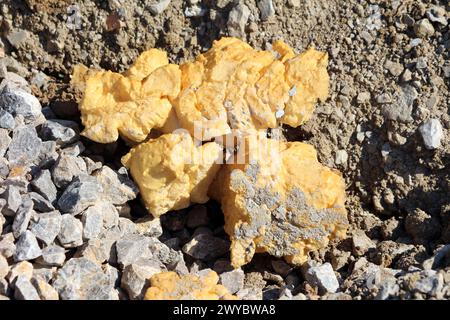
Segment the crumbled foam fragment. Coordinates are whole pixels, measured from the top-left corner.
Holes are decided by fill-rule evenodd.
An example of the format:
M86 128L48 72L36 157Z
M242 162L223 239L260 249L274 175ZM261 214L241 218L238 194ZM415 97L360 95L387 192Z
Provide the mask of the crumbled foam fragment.
M286 142L253 136L246 140L247 147L242 152L246 155L245 162L223 165L210 189L210 196L221 202L225 220L225 229L231 240L231 260L234 267L242 266L251 260L255 252L266 252L277 257L284 257L289 263L300 264L306 262L309 252L325 247L331 239L339 239L344 237L348 226L345 207L345 185L343 179L339 173L321 165L318 161L315 149L310 145L298 142Z
M182 75L180 93L174 105L180 124L199 140L207 141L212 138L232 133L239 136L248 135L258 129L274 128L283 123L296 127L308 120L311 116L317 99L324 100L328 96L329 80L326 68L328 61L327 54L311 49L299 55L295 55L292 49L281 41L276 41L273 45L274 52L256 50L244 42L236 38L223 38L215 42L209 51L197 57L196 61L186 63L180 66Z
M85 128L82 134L91 140L101 143L110 143L116 141L120 133L124 138L136 142L144 141L152 128L176 127L170 123L176 121L171 102L179 93L181 76L179 67L174 64L169 64L166 53L156 49L152 49L141 54L133 65L126 73L122 74L101 70L90 70L84 66L75 66L72 78L72 84L84 92L79 108L82 122Z
M180 277L177 273L169 271L171 272L164 272L153 275L150 280L150 286L145 295L144 300L237 300L237 297L229 293L229 291L222 285L217 284L219 280L219 276L213 271L211 271L205 275L199 276L191 274L185 275Z
M138 145L122 158L122 163L129 169L134 180L138 186L147 210L154 216L157 217L171 210L179 210L187 207L192 203L204 203L209 200L207 193L209 186L219 169L222 156L222 148L215 142L206 143L200 146L196 146L191 136L187 133L182 133L165 134L155 139L151 139Z

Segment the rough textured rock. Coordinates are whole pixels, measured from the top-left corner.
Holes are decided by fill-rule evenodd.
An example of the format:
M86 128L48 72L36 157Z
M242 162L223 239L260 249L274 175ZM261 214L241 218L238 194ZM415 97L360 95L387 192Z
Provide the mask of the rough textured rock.
M231 238L231 260L234 267L238 267L250 261L255 252L266 252L277 257L283 257L291 263L300 264L306 261L309 252L325 247L330 239L344 238L348 224L344 205L345 199L345 186L342 177L336 172L321 165L317 160L316 152L312 146L298 142L287 143L262 137L246 139L246 164L227 164L222 168L210 189L211 196L221 202L225 218L225 230Z
M145 292L149 285L149 280L153 275L161 272L161 266L158 261L150 260L142 260L137 263L129 265L123 270L123 274L121 280L121 287L125 289L131 299L143 299Z
M52 177L55 184L58 188L63 188L72 182L73 178L87 171L86 163L79 157L74 156L65 154L61 154L58 158L52 169Z
M72 258L57 272L53 287L58 291L59 295L62 300L105 300L109 298L111 289L110 283L108 277L103 272L100 266L85 258Z
M64 248L70 248L77 247L83 244L82 233L82 225L81 221L68 214L66 214L61 216L61 225L59 233L57 236L58 240Z
M53 243L53 242L60 232L61 228L61 223L62 219L61 214L57 211L54 211L46 213L41 213L34 216L30 227L30 231L35 235L37 239L41 240L44 244L49 245Z
M10 166L24 166L32 163L39 155L42 141L38 136L34 127L30 126L20 126L15 129L13 135L7 154L7 156Z
M280 40L271 45L277 56L268 51L258 51L239 39L233 38L222 38L214 43L208 52L198 56L195 61L181 65L181 90L174 106L181 126L189 131L196 139L205 141L233 132L237 135L250 133L257 129L276 128L279 122L295 127L305 122L311 117L317 99L324 100L328 94L329 79L326 69L328 58L327 54L311 49L299 55L295 55L292 49Z
M49 170L43 170L32 180L31 184L34 190L44 197L46 199L52 203L57 199L57 190L52 180L51 174Z
M97 202L103 190L101 186L95 177L90 176L83 174L76 177L73 181L66 189L61 196L58 201L58 205L60 210L66 213L77 214L81 212L90 206Z
M42 255L37 260L38 263L45 266L62 266L66 260L65 249L57 245L50 245L42 249Z
M220 274L220 283L232 294L236 293L237 292L241 289L243 288L244 284L245 275L242 269L237 269L230 271Z
M199 234L190 241L183 246L183 252L196 259L205 260L211 260L219 257L223 255L229 251L230 243L227 241L213 236L209 234Z
M313 266L308 268L305 273L305 280L313 286L318 288L322 293L322 294L327 293L333 293L337 291L339 287L339 283L334 272L332 267L330 263L326 263L319 266Z
M30 221L32 217L35 213L33 210L33 203L31 199L29 198L25 198L22 203L17 210L13 223L12 228L13 233L15 238L19 238L27 229Z
M209 271L206 275L200 276L190 274L180 277L176 272L164 272L153 275L150 280L150 287L146 292L144 299L147 300L181 300L185 299L194 300L202 300L206 299L211 300L234 300L238 298L230 294L224 286L217 284L219 280L219 276L213 271Z
M127 202L136 198L138 191L138 189L133 182L127 176L118 173L113 170L107 166L103 166L103 167L95 172L94 175L97 179L102 187L104 195L105 200L109 201L115 205L121 205Z
M95 238L99 235L103 227L103 215L101 211L99 211L96 205L90 207L82 214L83 234L83 239L87 240Z
M14 261L32 260L40 256L42 253L35 236L31 231L25 230L19 238L16 244L16 251L14 257Z
M135 262L141 258L144 258L152 256L149 250L149 238L139 235L128 235L130 236L118 240L116 244L117 258L118 263L123 267L125 267Z
M441 140L443 136L443 129L441 124L438 119L430 119L420 126L419 130L422 136L424 144L426 148L432 150L441 147Z
M45 141L55 141L58 146L64 146L73 143L79 139L79 128L77 123L73 121L67 120L47 120L42 126L40 132L41 138Z
M139 142L144 140L152 128L162 128L171 116L173 119L172 105L169 99L173 99L178 95L180 88L180 70L177 65L169 64L166 53L157 49L152 49L141 54L130 69L125 74L120 74L109 71L91 71L83 66L75 67L72 83L84 90L83 100L79 106L82 122L85 128L82 134L92 140L101 143L109 143L117 140L119 135L131 140Z
M14 285L15 287L14 293L14 297L18 300L40 300L39 294L38 293L35 288L31 283L30 280L25 277L26 276L19 275L16 280Z
M34 286L41 300L59 300L59 296L57 291L49 284L41 278L37 278L33 278L31 282Z
M221 147L215 143L207 143L196 147L191 136L185 133L179 134L165 134L156 139L152 139L133 148L127 155L122 158L122 162L129 170L140 190L141 195L148 210L153 216L157 217L169 211L188 207L191 202L204 203L209 199L206 194L209 186L220 166L216 161L222 156Z
M37 121L42 121L43 117L41 110L41 105L37 98L30 94L24 91L14 88L10 86L4 86L0 92L0 109L4 110L14 116L20 115L24 117L25 124L31 124Z

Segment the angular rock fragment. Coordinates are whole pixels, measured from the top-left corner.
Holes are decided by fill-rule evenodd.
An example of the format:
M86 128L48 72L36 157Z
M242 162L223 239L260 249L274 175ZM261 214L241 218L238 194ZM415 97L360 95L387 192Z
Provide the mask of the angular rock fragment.
M44 244L48 245L52 244L55 239L61 231L61 224L62 218L61 214L57 211L50 212L37 214L33 217L32 222L30 227L30 231L35 235L37 239L41 240Z
M59 295L62 300L105 300L109 298L111 288L109 280L99 265L85 258L72 258L59 270L53 283L53 287L58 291Z
M14 116L19 115L23 116L26 124L32 124L43 120L43 116L41 110L41 105L36 97L24 91L13 88L7 85L0 92L0 109L4 110Z
M8 112L1 109L0 110L0 128L11 130L14 129L15 125L14 117Z
M243 2L239 3L230 11L227 23L228 32L231 36L242 37L245 35L245 27L250 16L250 10Z
M70 213L76 215L97 202L103 190L96 178L85 174L83 174L76 177L73 181L66 189L61 196L58 201L58 206L61 211L66 213Z
M202 276L190 274L180 277L176 272L164 272L153 275L150 280L150 287L146 292L144 299L147 300L228 300L236 300L237 298L229 293L226 288L218 283L220 277L212 270Z
M56 200L57 196L57 190L52 180L50 171L48 170L43 170L32 180L31 185L35 191L42 195L43 197L52 203Z
M152 139L133 148L122 160L123 164L129 169L139 188L146 207L153 216L157 217L171 210L176 210L188 207L191 202L204 203L209 199L206 194L209 186L220 166L217 162L222 156L222 150L220 146L213 142L196 147L191 136L185 133L178 134L165 134L156 139Z
M35 288L41 300L59 300L58 292L49 284L42 279L43 278L37 277L39 278L32 278L31 282Z
M15 129L13 133L13 137L9 146L7 154L7 158L11 166L25 166L31 163L36 160L39 155L42 141L38 136L34 127L30 126L20 126Z
M253 137L246 140L242 146L246 164L237 163L224 165L210 188L211 197L220 201L225 218L225 230L231 238L231 259L233 267L238 267L249 262L256 252L266 252L277 257L283 257L294 265L306 262L309 252L325 247L331 239L339 239L345 236L348 224L345 207L345 186L343 178L334 170L324 167L318 162L316 152L312 146L298 142L283 142L262 137Z
M82 158L64 154L61 154L52 169L52 174L53 180L56 186L60 188L64 188L72 181L74 177L87 172L86 164Z
M150 239L146 237L139 235L130 235L126 237L117 241L116 246L117 256L117 260L120 266L125 267L133 263L142 258L147 258L151 256L151 254L148 247L149 247Z
M0 279L1 279L5 278L9 271L8 261L6 259L3 255L0 255Z
M35 235L30 231L26 230L26 231L22 233L16 244L16 251L14 256L14 260L17 261L32 260L40 256L42 252L37 241Z
M35 192L29 192L28 195L33 202L33 207L36 211L41 212L49 212L55 210L54 206L46 199L39 194Z
M108 143L116 141L119 135L136 142L144 141L152 128L162 128L171 117L173 118L171 99L177 97L180 87L180 70L177 65L169 64L166 53L156 49L152 49L141 54L130 69L125 74L120 74L109 71L91 71L83 66L75 66L72 83L84 91L83 99L79 107L83 124L85 128L82 134L92 140L101 143Z
M97 210L96 205L90 207L82 214L83 232L83 239L89 240L97 237L100 233L103 227L103 216L101 211Z
M40 300L39 294L38 293L33 285L31 284L30 280L25 277L26 276L19 275L16 280L14 285L15 287L14 291L14 295L15 299L20 300Z
M38 263L45 266L62 266L66 260L65 249L57 245L50 245L42 249L42 255L37 260Z
M1 197L6 200L6 203L2 210L2 213L6 216L14 216L19 208L22 202L22 199L20 193L19 188L13 185L9 185L5 188L7 189L2 193Z
M423 124L419 128L419 132L421 133L425 147L430 150L436 149L440 147L443 134L443 127L438 119L429 119Z
M332 293L336 292L339 287L339 283L336 276L330 263L326 263L319 266L312 266L306 270L305 274L305 278L309 284L313 286L318 288L322 293L322 294L331 292Z
M68 214L66 214L61 216L61 227L59 233L57 237L59 241L64 248L70 248L77 247L83 244L82 233L82 225L81 221Z
M57 145L64 146L73 143L79 139L79 127L77 123L73 121L65 120L47 120L42 126L40 132L40 137L45 141L55 141Z
M7 150L11 142L11 139L7 130L5 129L1 129L0 127L0 157L3 157Z
M4 256L5 258L9 258L13 256L15 254L16 250L16 246L14 242L14 237L12 233L8 233L1 236L0 237L0 254Z
M33 274L33 266L30 262L26 261L22 261L22 262L17 263L11 267L10 271L8 274L7 279L12 285L16 279L19 275L21 275L25 277L29 280L30 280Z
M183 248L183 252L196 259L205 260L211 260L219 257L223 255L229 251L229 247L230 243L227 241L213 236L209 234L198 234L189 242L185 244Z
M18 209L13 222L12 229L14 236L16 239L20 237L27 229L30 221L34 213L33 208L33 203L31 199L29 198L24 198L24 200Z
M137 263L131 264L126 267L123 271L121 282L121 286L128 294L131 299L142 299L149 284L149 280L153 275L161 272L162 268L159 262L154 260L141 260Z
M237 292L241 289L243 288L245 275L242 269L236 269L231 271L230 271L220 274L220 283L226 288L227 288L230 293L233 294Z
M111 253L111 247L112 245L105 241L95 238L89 240L80 247L75 256L78 257L83 257L88 259L100 265L106 261L110 259Z
M124 204L128 201L135 199L138 193L138 189L131 179L123 175L116 172L107 166L103 166L103 167L95 172L94 175L96 177L103 189L104 194L104 198L110 202L115 205L120 205Z
M134 222L138 233L145 236L152 237L157 237L161 236L163 232L160 220L159 218L153 218L149 216L150 217L147 217L141 218Z

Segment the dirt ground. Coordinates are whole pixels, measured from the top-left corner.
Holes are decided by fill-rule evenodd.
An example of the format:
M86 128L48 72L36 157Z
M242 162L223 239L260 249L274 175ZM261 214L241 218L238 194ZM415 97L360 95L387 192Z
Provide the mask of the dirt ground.
M394 1L358 0L273 0L275 12L264 21L255 0L242 1L251 12L243 33L237 35L256 48L267 49L274 40L282 39L299 52L311 46L329 53L330 96L326 102L318 105L313 117L307 124L295 129L286 127L285 134L290 141L308 141L317 149L321 163L343 172L347 188L347 209L351 226L346 240L331 245L311 258L317 262L330 262L338 273L342 291L354 298L372 298L370 291L366 292L356 284L354 266L363 257L375 265L412 272L412 267L420 268L436 249L450 242L450 34L448 22L450 3L444 0ZM213 41L234 32L227 26L229 13L236 5L235 1L227 0L180 1L172 0L163 12L154 15L149 8L150 1L115 0L103 1L50 1L30 0L24 1L4 0L0 7L0 53L6 55L8 69L28 79L42 104L58 111L62 106L70 112L57 113L58 117L78 120L76 109L78 96L68 86L73 66L79 63L121 72L126 69L142 51L155 47L168 51L171 62L178 63L189 60L210 48ZM266 255L260 255L245 268L246 273L259 273L266 282L264 296L269 299L272 286L277 284L276 272L265 267ZM440 147L430 150L425 147L419 127L430 119L438 119L443 128ZM302 293L309 297L319 297L298 272L299 282L295 293ZM367 249L360 253L353 240L362 230L367 236ZM198 4L203 9L191 17L187 17L186 10ZM395 295L401 298L412 298L417 296L402 289ZM111 153L113 160L123 153L120 146ZM219 211L216 203L209 203L209 207ZM94 153L98 151L97 145L90 143ZM408 250L396 250L406 245Z

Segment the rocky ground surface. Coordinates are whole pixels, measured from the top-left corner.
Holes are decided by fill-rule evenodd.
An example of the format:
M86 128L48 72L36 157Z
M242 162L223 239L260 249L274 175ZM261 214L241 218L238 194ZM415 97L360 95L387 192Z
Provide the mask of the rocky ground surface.
M450 130L449 93L450 59L449 2L433 0L408 1L338 0L183 1L179 0L142 1L120 0L98 1L21 1L3 0L0 7L0 299L139 299L143 297L150 276L163 270L176 270L179 274L194 273L210 268L218 273L222 284L241 299L450 299ZM81 137L77 103L79 96L68 85L73 65L79 63L123 72L144 49L156 47L166 50L173 62L180 63L208 49L212 41L224 35L238 36L257 48L268 49L272 40L282 39L299 51L311 46L328 52L330 60L331 94L327 102L318 106L312 119L299 129L285 128L288 139L307 141L317 148L321 163L342 171L347 183L347 209L351 226L346 239L312 255L309 262L299 269L267 255L256 255L253 261L241 269L232 270L229 263L228 239L223 230L223 219L218 204L212 202L165 215L159 220L149 218L139 201L137 189L118 160L127 150L122 142L100 146Z

